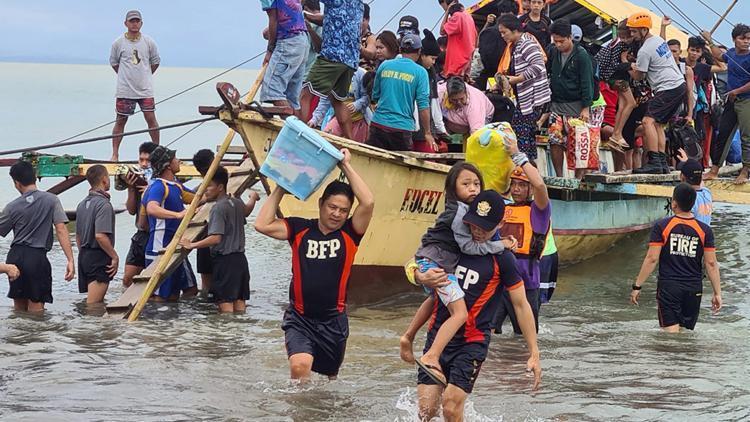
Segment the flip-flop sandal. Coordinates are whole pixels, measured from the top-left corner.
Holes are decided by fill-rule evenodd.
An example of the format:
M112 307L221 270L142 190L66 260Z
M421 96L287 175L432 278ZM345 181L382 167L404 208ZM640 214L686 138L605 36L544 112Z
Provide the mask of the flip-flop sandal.
M606 144L609 149L622 153L625 152L623 148L620 144L615 141L611 139L609 139Z
M432 365L427 365L421 362L421 359L416 359L415 361L418 367L424 371L428 376L440 386L444 388L448 386L444 375L442 371L438 368Z

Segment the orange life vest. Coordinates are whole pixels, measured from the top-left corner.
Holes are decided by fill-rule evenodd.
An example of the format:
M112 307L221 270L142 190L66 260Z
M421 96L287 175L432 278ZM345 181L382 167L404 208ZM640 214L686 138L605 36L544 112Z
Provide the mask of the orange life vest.
M547 233L533 233L531 218L531 205L527 204L508 204L505 209L505 214L501 231L503 237L512 236L518 241L518 247L515 253L516 257L521 258L534 258L539 259L544 248Z

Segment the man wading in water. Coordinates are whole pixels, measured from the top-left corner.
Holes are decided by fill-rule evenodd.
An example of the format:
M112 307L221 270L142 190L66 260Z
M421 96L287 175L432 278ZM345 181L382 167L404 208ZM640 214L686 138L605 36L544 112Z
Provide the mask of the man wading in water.
M419 414L422 420L430 420L435 416L442 400L443 415L446 421L462 421L465 402L473 387L489 349L492 319L503 289L508 291L531 356L527 363L527 370L533 370L535 377L534 389L538 387L541 380L541 366L533 313L526 299L523 280L517 271L513 253L506 249L502 254L478 256L462 254L456 268L456 277L465 294L464 298L468 312L468 319L444 349L439 361L447 380L448 385L444 390L420 368L418 375ZM489 241L501 226L505 209L504 200L497 192L487 190L480 193L473 201L463 221L470 226L473 240L480 243ZM415 278L418 283L434 289L448 284L445 270L434 268L423 273L416 270ZM450 316L448 309L441 301L436 301L431 328L428 333L425 350L429 349L439 328Z
M365 183L350 164L351 154L343 148L344 159L339 165L350 184L334 181L327 186L319 202L319 219L305 219L294 217L283 219L276 218L280 202L286 192L278 186L268 198L256 218L255 227L258 232L279 240L287 240L292 248L292 281L290 285L290 304L285 313L282 325L285 335L285 344L289 361L290 375L293 380L309 380L312 371L325 375L332 379L336 378L344 357L349 330L345 304L349 275L358 246L372 218L374 206L374 197ZM349 218L355 195L359 204Z
M666 332L675 333L680 331L680 326L693 331L699 315L702 295L703 263L713 289L712 308L715 315L722 307L719 266L717 260L713 232L709 226L695 219L691 211L697 196L694 188L686 183L680 183L674 190L671 206L675 215L658 221L654 226L651 235L648 251L639 274L632 288L630 299L631 303L637 305L642 286L659 263L657 287L657 307L660 327Z

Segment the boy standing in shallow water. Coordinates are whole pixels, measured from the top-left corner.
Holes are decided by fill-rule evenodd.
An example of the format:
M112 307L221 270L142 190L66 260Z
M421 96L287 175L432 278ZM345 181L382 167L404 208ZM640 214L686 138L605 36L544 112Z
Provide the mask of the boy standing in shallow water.
M87 293L87 303L99 303L103 302L110 282L118 271L119 261L118 255L114 248L115 236L115 214L110 201L110 181L107 169L101 165L94 165L87 170L86 176L91 188L87 197L78 205L76 213L76 243L79 250L78 262L79 276L79 293Z
M206 197L208 201L216 201L210 213L207 237L197 242L192 242L186 238L181 239L180 245L188 249L210 248L211 260L213 271L211 290L221 313L230 312L244 312L246 308L246 302L249 298L249 286L250 278L247 260L245 254L245 231L246 217L250 215L260 197L257 192L251 190L250 199L247 203L243 203L241 199L229 196L227 192L227 188L229 177L227 170L223 167L219 167L206 189Z
M65 280L70 281L76 276L72 249L68 232L65 224L68 220L57 196L46 192L38 191L35 183L36 175L32 165L24 161L19 161L11 167L10 171L15 187L21 196L8 204L0 215L0 236L5 236L12 230L15 235L5 263L15 265L20 271L20 276L11 282L8 297L14 299L14 307L16 311L44 312L44 303L53 303L51 266L46 255L52 246L52 227L54 226L58 241L67 258Z

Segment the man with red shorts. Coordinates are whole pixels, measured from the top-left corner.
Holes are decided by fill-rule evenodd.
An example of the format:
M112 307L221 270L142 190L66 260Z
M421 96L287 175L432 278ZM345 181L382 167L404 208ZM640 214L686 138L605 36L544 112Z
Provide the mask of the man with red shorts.
M159 127L155 115L155 106L153 84L153 74L159 66L160 60L156 43L149 37L140 32L143 23L141 13L135 9L127 12L124 23L128 31L113 42L110 57L110 64L117 74L116 109L117 118L112 132L113 138L113 150L111 161L119 161L119 148L124 130L128 117L134 115L136 103L142 112L150 131L151 139L155 144L159 144L159 131L153 128Z

